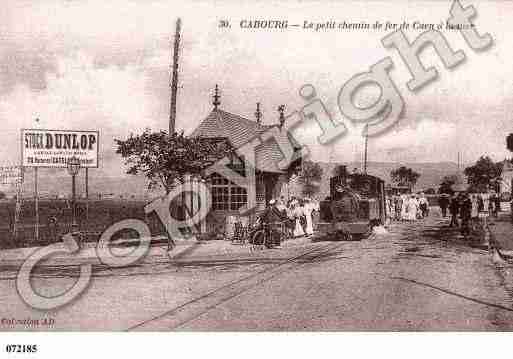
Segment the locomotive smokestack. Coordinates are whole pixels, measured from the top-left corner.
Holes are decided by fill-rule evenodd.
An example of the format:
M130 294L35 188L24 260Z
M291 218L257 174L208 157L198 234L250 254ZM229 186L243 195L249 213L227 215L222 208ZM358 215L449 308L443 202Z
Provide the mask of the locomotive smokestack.
M260 103L259 101L256 105L256 109L255 113L256 121L259 125L261 122L262 113L260 109Z

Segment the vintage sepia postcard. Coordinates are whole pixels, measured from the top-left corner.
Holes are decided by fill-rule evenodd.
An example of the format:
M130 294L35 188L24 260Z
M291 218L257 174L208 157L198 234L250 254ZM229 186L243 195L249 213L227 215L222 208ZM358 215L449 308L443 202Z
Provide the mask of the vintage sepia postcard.
M507 331L513 330L513 228L512 195L513 173L512 68L513 2L464 0L418 1L231 1L115 0L111 1L7 0L0 11L0 332L328 332ZM4 344L2 354L39 353L41 347L27 339Z

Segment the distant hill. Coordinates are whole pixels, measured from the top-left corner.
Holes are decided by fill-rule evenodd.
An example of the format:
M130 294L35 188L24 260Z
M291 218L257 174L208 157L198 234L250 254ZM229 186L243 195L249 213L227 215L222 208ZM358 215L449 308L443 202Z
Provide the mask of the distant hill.
M451 162L423 163L403 163L381 162L370 162L367 166L367 173L383 178L387 182L391 182L390 173L393 170L401 166L406 166L421 174L416 185L415 190L423 190L429 188L433 188L437 189L443 177L447 175L458 173L458 164ZM352 169L353 167L360 168L360 164L356 163L348 166L348 169ZM463 164L462 169L467 167Z
M402 165L409 167L421 174L417 184L414 190L423 190L431 187L437 189L442 178L446 175L456 173L458 169L457 164L450 162L428 163L405 163L383 162L369 162L367 167L368 173L383 178L386 182L390 183L390 172ZM89 173L89 192L92 199L97 193L112 194L116 197L122 195L126 198L131 196L144 197L147 193L147 179L143 176L124 175L119 177L112 177L103 175L100 169L91 169ZM39 191L42 196L49 195L53 196L61 194L68 195L71 191L71 177L64 171L48 171L44 169L39 172ZM329 178L337 164L320 162L323 169L322 192L329 191ZM34 178L33 171L28 171L25 176L24 193L29 196L34 193ZM84 170L77 177L77 194L85 194L84 175ZM349 172L354 168L362 169L362 163L355 162L346 164ZM14 194L13 189L3 189L9 196ZM290 187L297 187L297 184ZM297 189L292 192L300 191Z
M440 183L443 177L450 174L454 174L458 172L458 164L450 162L426 163L406 163L384 162L369 162L367 165L367 173L384 179L386 183L391 183L390 172L395 169L401 166L405 166L413 169L421 175L414 189L416 191L424 190L430 188L437 190ZM329 179L333 174L333 170L338 164L333 163L319 162L323 169L323 173L320 190L316 197L322 198L329 194ZM290 187L291 194L297 196L301 196L301 186L294 180ZM356 162L350 163L340 163L347 166L347 171L352 172L354 168L361 170L363 167L362 163ZM465 166L460 167L465 169Z
M141 198L148 194L146 177L142 176L125 175L120 177L115 177L103 176L97 169L89 171L89 192L90 198L98 198L98 194L108 195L119 198L121 194L125 199L134 196L137 198ZM49 196L53 197L58 195L69 196L71 192L71 176L63 174L42 174L40 170L38 182L38 191L41 197ZM25 174L25 179L23 188L24 196L31 196L34 192L34 176L32 172ZM76 189L78 197L85 195L85 179L83 171L76 177ZM13 188L3 189L10 196L14 195L15 193Z

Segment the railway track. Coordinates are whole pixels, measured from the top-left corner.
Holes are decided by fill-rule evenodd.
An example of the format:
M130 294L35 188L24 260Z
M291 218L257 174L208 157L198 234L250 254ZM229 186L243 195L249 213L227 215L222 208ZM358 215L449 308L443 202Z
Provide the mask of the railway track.
M130 327L126 331L146 331L169 330L177 329L207 312L224 303L274 278L299 266L313 261L317 258L324 256L343 245L345 242L336 242L323 245L306 251L300 254L284 260L272 266L215 289L167 311L157 316L144 321Z

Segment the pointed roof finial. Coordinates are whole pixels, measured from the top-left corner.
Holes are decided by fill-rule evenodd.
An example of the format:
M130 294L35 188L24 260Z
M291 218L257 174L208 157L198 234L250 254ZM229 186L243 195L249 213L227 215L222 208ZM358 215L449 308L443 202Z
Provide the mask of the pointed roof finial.
M285 108L285 104L284 106L283 104L278 107L279 116L280 128L282 127L285 121L285 115L284 117Z
M260 124L262 115L262 113L260 109L260 102L257 102L256 110L255 115L257 123Z
M220 101L219 89L217 83L215 86L215 92L213 98L214 99L213 102L214 108L216 111L221 102Z

